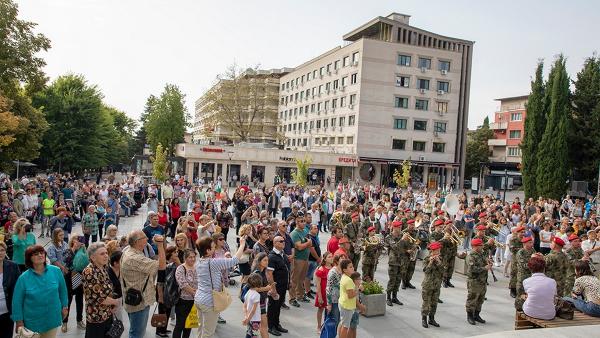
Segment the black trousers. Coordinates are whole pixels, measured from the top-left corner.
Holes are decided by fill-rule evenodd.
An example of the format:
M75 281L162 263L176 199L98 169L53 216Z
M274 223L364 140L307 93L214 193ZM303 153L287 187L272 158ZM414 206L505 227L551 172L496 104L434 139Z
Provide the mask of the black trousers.
M71 275L65 275L65 281L67 285L68 297L68 302L69 310L70 312L70 307L74 296L75 297L76 307L76 318L77 322L81 322L83 319L83 284L79 285L74 291L71 286ZM69 318L69 313L63 320L63 323L67 323Z
M280 326L280 318L281 306L285 301L285 296L288 291L284 288L276 288L280 298L276 300L269 296L268 299L267 315L269 328L276 328Z
M178 302L175 306L176 322L173 332L172 338L189 338L192 329L185 328L185 322L191 310L194 305L194 300L184 300L180 298Z
M167 308L163 303L158 303L158 314L166 314L167 316L167 325L164 327L156 327L156 334L161 333L167 334L168 323L171 311L171 308Z
M14 323L11 319L10 317L10 313L8 313L0 315L0 329L0 338L11 338L13 337L14 327Z
M106 321L99 323L86 323L86 327L85 338L105 338L107 333L111 326L112 324L113 318L111 315Z

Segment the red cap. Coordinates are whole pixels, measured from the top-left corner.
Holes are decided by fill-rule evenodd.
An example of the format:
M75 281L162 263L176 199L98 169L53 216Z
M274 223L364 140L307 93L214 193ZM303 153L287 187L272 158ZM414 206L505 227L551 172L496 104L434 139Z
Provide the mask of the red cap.
M479 230L487 230L487 227L484 225L481 224L479 225L474 229Z
M448 220L444 223L447 225L454 223L450 220Z
M533 240L533 238L531 237L523 237L521 241L521 243L525 243Z
M516 228L515 231L516 232L524 231L525 229L525 227L524 226L520 226Z
M575 234L571 234L568 238L569 241L579 240L580 238Z
M434 222L434 226L439 226L444 224L444 221L440 219L439 219Z
M392 227L397 228L402 226L402 222L400 221L393 221L392 223Z
M376 211L375 208L370 208L368 211L368 213L372 213Z
M487 213L483 212L482 211L479 215L480 219L482 217L487 217Z
M409 219L407 222L407 224L414 224L415 222L415 220L413 219Z
M339 241L338 243L340 244L349 243L349 241L347 237L342 237Z
M375 231L376 230L374 226L370 226L367 230L368 232Z
M407 208L403 211L405 212L409 212L412 210L409 208Z
M559 245L564 247L565 243L562 239L558 237L554 237L554 240L553 238L554 243Z
M471 240L471 246L479 246L483 245L483 243L482 239L478 238L475 238Z
M354 212L351 217L352 219L356 218L360 218L358 217L360 216L358 212Z
M438 213L438 215L443 215L445 212L443 210L439 210Z
M440 249L442 247L442 243L435 241L437 242L433 242L428 245L429 250L433 250Z

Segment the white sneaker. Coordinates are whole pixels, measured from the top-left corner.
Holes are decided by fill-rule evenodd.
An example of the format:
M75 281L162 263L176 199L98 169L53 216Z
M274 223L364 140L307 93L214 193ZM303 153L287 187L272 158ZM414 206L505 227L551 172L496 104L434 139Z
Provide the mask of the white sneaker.
M66 333L68 331L68 327L67 323L63 323L61 327L61 331L62 333Z

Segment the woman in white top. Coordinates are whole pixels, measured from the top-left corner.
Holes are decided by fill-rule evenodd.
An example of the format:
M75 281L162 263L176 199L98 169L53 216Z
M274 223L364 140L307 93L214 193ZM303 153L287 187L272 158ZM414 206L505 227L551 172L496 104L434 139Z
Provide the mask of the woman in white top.
M540 252L545 255L549 253L550 251L550 246L552 239L554 235L550 228L550 226L551 226L549 222L544 222L543 226L543 230L541 230L539 234L540 238Z
M523 312L530 317L546 320L554 319L556 312L554 304L554 298L557 293L557 285L555 280L548 277L543 273L545 269L545 262L542 255L538 254L530 259L527 265L532 274L531 277L527 278L523 281L523 286L525 294L520 297L526 298L523 304Z

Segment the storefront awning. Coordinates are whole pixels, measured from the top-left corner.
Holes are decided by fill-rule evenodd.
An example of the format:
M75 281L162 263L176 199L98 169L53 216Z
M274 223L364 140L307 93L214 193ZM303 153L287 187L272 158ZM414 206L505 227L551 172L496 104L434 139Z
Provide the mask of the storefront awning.
M458 167L461 165L458 163L447 163L443 162L425 161L420 161L411 159L411 164L424 165L436 166L445 167ZM358 161L365 162L375 162L384 164L397 165L402 164L403 160L394 160L378 158L360 157Z

